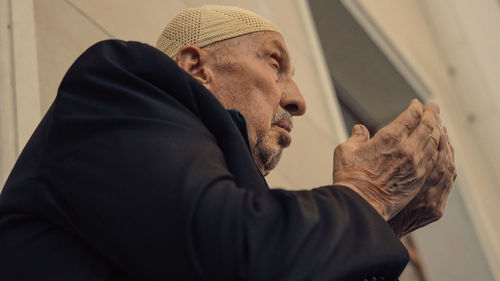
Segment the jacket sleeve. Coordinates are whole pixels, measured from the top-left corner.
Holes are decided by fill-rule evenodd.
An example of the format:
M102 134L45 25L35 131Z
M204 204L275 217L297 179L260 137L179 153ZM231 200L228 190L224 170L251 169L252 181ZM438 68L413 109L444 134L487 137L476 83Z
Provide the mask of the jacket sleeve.
M325 186L309 191L268 190L257 192L237 185L216 140L197 115L197 104L189 102L190 96L175 98L148 78L162 70L155 66L168 60L142 44L108 41L94 46L77 60L64 79L55 102L45 121L51 123L37 173L38 191L46 202L45 210L67 231L73 233L94 248L117 268L138 280L353 280L383 276L387 280L395 280L406 264L407 253L386 223L365 201L346 187ZM172 91L192 91L188 75L179 71L173 74L175 82ZM148 67L137 67L134 61L140 61Z

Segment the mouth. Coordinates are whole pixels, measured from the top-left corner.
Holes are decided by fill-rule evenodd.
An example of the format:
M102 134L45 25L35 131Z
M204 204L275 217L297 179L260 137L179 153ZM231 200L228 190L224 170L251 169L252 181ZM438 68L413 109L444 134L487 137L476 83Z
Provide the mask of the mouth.
M292 139L290 134L293 128L293 124L292 124L291 120L287 119L283 119L285 120L281 120L275 124L273 125L278 127L280 131L281 131L280 136L278 139L278 144L283 148L287 148L290 144Z
M293 124L291 120L289 119L284 119L279 121L275 124L275 125L285 130L290 134L293 128Z

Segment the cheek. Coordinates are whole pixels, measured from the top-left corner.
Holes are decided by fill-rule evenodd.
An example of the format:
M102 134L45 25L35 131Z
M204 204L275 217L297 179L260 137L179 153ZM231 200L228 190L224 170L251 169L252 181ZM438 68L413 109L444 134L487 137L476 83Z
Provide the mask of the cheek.
M252 102L252 105L249 113L253 120L251 120L257 124L260 130L269 130L271 127L272 120L274 116L280 109L280 100L277 94L271 91L267 92L260 92Z
M256 106L255 104L252 108L248 107L245 108L242 113L245 117L247 122L247 127L249 138L251 144L255 144L257 140L258 136L268 135L271 129L271 124L273 116L273 113L268 109L266 105L262 105Z
M263 107L265 106L256 106L252 108L248 108L248 113L244 116L248 116L247 121L249 129L250 128L257 131L266 131L270 129L273 116L273 114L271 114L270 110L266 108Z

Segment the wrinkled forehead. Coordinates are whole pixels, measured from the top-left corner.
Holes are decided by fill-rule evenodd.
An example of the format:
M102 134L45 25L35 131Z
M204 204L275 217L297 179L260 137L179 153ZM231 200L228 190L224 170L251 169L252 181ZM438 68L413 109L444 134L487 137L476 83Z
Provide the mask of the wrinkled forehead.
M294 70L291 63L291 58L285 42L285 40L281 33L272 31L259 31L226 40L226 44L229 48L229 54L232 56L249 52L255 52L260 57L272 57L276 59L284 69L290 71L293 76Z
M289 53L284 39L282 35L280 33L274 32L266 32L267 37L265 39L265 43L264 41L263 47L277 50L280 54L284 56L289 57Z
M227 44L233 48L232 52L238 52L249 48L253 50L257 51L264 55L272 52L280 56L280 58L285 60L289 60L290 58L289 52L286 45L285 40L281 33L272 31L258 31L227 40Z

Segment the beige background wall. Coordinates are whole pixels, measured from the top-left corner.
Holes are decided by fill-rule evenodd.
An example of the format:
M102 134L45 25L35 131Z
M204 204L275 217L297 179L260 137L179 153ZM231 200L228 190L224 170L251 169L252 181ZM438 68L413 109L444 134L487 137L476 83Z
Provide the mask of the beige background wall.
M33 131L40 118L40 105L38 77L38 63L36 53L36 44L33 2L24 0L15 1L9 0L0 0L0 90L0 187L2 186L18 154Z
M436 275L439 281L451 276L456 281L467 275L464 271L472 265L477 265L477 275L471 278L478 280L500 279L500 220L497 215L500 198L500 152L498 148L500 112L500 53L500 3L495 0L446 0L440 1L396 0L345 0L344 2L365 26L370 34L409 82L413 83L418 93L428 101L435 101L441 104L442 114L455 146L459 177L456 185L457 199L453 204L464 204L463 210L456 208L456 214L467 213L471 223L468 227L474 229L477 238L469 236L472 232L459 239L467 230L459 231L458 223L467 224L465 216L461 221L451 217L456 223L446 225L447 229L440 229L442 222L418 232L416 236L436 246L423 249L424 263L440 255L447 258L438 263L426 263L427 269L438 272L441 267L454 268L453 273ZM478 238L484 257L478 257L475 249L465 250L464 243L476 244ZM478 270L482 267L476 261L485 258L491 274L483 275L488 269ZM431 241L440 231L444 242ZM446 255L436 251L435 247L450 249Z
M332 155L334 146L344 140L346 135L330 81L305 0L237 0L233 1L167 0L0 0L0 23L4 28L0 29L0 179L2 185L17 155L40 118L50 105L65 72L78 55L95 42L111 38L140 41L153 44L169 18L184 8L206 4L228 4L250 9L268 18L282 29L296 67L296 80L308 103L308 114L296 120L292 145L285 154L279 167L268 179L271 185L294 189L308 188L331 183ZM495 145L500 130L494 126L500 119L498 111L500 93L495 79L500 76L498 56L500 30L498 1L492 0L469 1L465 0L427 1L411 0L345 0L346 5L362 10L365 14L358 17L361 22L368 15L371 21L365 25L393 62L422 96L441 103L447 123L456 144L460 171L459 192L453 194L450 218L417 233L418 246L425 258L438 263L424 263L432 280L469 280L466 272L471 268L484 274L474 280L499 280L499 221L494 215L499 202L499 178L496 171L500 164L500 150ZM472 259L445 260L445 256L434 249L451 249L460 243L471 246L469 253L460 248L459 256L472 253ZM460 236L452 232L461 229L470 229Z

